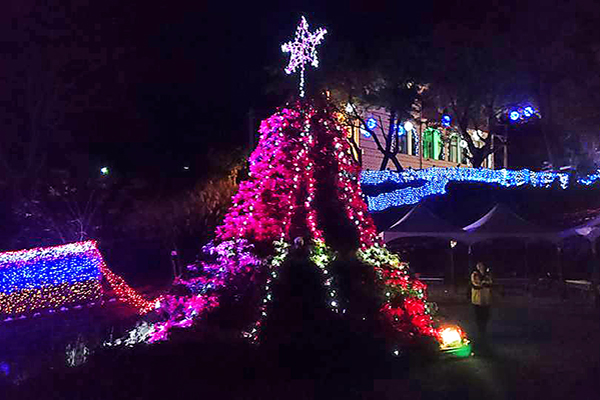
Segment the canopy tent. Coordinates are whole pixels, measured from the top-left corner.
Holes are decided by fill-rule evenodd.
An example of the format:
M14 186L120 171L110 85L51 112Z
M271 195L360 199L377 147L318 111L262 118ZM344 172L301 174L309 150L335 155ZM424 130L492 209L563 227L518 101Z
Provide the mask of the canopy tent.
M445 220L438 217L429 210L426 206L419 204L411 209L408 213L395 223L383 233L384 242L389 242L398 238L411 237L425 237L449 239L458 239L465 235L465 233Z
M398 238L411 237L421 237L440 238L449 240L460 241L468 245L469 265L472 266L472 246L477 243L492 239L505 238L514 238L523 240L525 245L525 256L527 249L528 243L537 240L545 240L557 244L560 240L560 235L547 230L527 221L502 204L497 204L488 212L476 221L460 229L433 214L428 208L420 204L416 206L383 233L384 242L388 243ZM450 254L450 282L455 282L455 277L453 253L453 245L449 246ZM562 266L558 265L559 273L562 280ZM529 270L527 260L525 260L526 270Z
M552 242L556 242L560 239L560 235L549 231L527 221L502 204L497 204L486 214L478 220L469 225L464 227L463 230L466 234L463 238L467 242L471 244L487 240L501 238L517 238L529 240L546 240Z
M409 237L428 237L462 241L468 244L472 244L487 240L499 238L514 238L532 240L547 240L555 243L561 239L561 235L547 230L527 221L502 204L497 204L487 213L476 221L460 229L432 213L426 206L419 204L412 209L383 233L384 242L389 242L398 238ZM598 222L600 233L600 216Z
M559 235L561 239L565 239L569 237L577 236L581 236L592 242L594 242L600 235L600 214L599 214L589 220L574 227L561 231Z

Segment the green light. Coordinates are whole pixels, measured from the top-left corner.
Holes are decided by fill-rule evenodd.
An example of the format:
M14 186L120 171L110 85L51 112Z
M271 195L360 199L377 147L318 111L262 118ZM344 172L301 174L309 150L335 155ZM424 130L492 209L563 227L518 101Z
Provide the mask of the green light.
M450 349L442 350L441 351L442 354L450 357L461 358L465 358L471 356L472 348L470 342L459 347Z

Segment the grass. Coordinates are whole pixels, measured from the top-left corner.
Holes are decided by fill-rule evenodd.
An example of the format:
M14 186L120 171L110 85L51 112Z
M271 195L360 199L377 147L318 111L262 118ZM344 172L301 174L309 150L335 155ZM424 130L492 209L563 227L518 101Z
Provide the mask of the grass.
M493 309L488 340L483 343L474 332L474 317L465 295L456 295L444 288L432 287L431 298L438 302L443 318L459 323L471 335L475 356L461 359L431 359L416 351L395 358L385 351L379 342L361 334L328 327L329 339L310 342L311 335L292 337L289 342L271 346L254 347L219 332L206 332L200 341L197 334L186 333L177 340L156 346L117 351L106 351L95 354L89 363L74 369L58 368L47 372L18 386L8 386L2 399L24 398L49 399L363 399L519 399L595 397L599 389L600 363L600 316L588 302L555 298L536 298L517 294L497 299Z

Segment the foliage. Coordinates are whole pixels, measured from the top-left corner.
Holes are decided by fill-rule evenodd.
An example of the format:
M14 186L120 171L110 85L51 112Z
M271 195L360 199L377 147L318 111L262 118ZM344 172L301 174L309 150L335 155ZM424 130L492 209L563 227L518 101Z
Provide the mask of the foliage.
M55 170L50 172L45 180L38 183L28 196L22 195L14 199L13 209L16 222L20 228L13 240L25 247L82 241L91 238L97 238L103 223L107 222L107 218L101 214L108 213L110 205L115 206L115 195L116 181L108 177L89 178L82 180L69 170Z
M164 195L156 194L149 198L142 198L135 201L135 206L124 222L124 230L134 235L152 239L157 239L165 245L176 248L185 247L192 237L195 244L199 240L206 241L212 238L210 234L222 219L238 186L238 180L246 161L231 156L227 159L217 155L220 164L228 168L224 171L215 169L210 176L200 181L191 189L177 193Z

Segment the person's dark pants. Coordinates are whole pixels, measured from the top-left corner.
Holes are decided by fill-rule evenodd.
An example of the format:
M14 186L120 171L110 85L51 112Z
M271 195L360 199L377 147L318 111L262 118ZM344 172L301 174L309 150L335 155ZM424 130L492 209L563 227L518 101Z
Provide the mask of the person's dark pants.
M486 336L487 326L490 316L490 306L474 305L476 320L480 336Z

